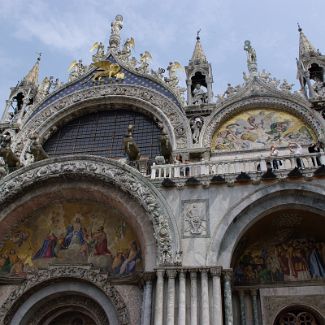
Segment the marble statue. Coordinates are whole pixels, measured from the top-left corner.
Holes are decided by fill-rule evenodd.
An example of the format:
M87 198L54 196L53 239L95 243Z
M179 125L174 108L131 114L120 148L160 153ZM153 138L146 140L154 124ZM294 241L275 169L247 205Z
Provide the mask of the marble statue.
M255 49L251 46L251 44L249 40L246 40L244 43L244 49L247 53L247 63L248 69L250 73L258 71L257 70L257 60L256 53Z
M193 102L193 104L199 105L200 104L207 103L207 90L203 86L198 83L199 84L196 84L192 92Z

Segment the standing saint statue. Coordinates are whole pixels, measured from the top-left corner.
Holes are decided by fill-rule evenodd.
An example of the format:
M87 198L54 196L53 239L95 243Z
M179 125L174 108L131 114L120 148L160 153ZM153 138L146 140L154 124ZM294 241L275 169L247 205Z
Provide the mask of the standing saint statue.
M115 18L115 19L111 24L111 33L109 41L110 48L113 49L118 49L120 45L120 34L121 30L123 27L123 18L121 15L117 15Z
M251 44L249 40L246 40L244 43L244 49L247 53L247 62L248 70L250 73L257 72L257 60L256 53L255 49L251 46Z

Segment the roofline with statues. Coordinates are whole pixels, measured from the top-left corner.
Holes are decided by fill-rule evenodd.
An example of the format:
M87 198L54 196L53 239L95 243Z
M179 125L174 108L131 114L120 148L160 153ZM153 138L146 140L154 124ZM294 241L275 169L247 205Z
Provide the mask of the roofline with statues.
M178 61L171 61L166 69L160 68L156 71L150 69L151 54L147 50L142 53L139 60L132 56L135 43L134 38L129 36L121 47L121 31L123 27L123 16L117 15L111 25L111 32L107 49L102 42L95 42L92 47L92 63L87 67L79 60L74 60L69 67L69 80L65 85L51 77L46 77L38 85L40 55L32 68L19 84L12 89L0 126L2 133L13 142L8 146L4 139L4 146L12 151L13 156L20 165L30 164L29 160L24 158L32 144L40 147L62 124L70 119L87 113L97 105L116 103L132 106L134 110L145 111L164 128L163 136L167 136L174 155L181 152L187 157L203 157L207 151L213 154L211 143L213 135L227 119L243 111L260 107L267 107L292 114L300 119L313 130L318 139L325 139L325 85L323 76L318 81L320 68L324 74L323 56L311 44L299 26L300 40L298 66L298 78L301 83L301 90L293 91L293 85L286 80L280 81L264 70L259 71L256 52L250 41L246 40L243 48L247 55L247 72L243 72L243 83L234 87L229 83L224 93L214 96L212 88L213 78L211 65L206 55L198 31L192 56L185 68L187 89L179 85L179 73L183 68ZM318 70L310 71L306 68L316 62L319 62ZM187 91L187 101L182 97ZM17 106L10 112L14 102Z

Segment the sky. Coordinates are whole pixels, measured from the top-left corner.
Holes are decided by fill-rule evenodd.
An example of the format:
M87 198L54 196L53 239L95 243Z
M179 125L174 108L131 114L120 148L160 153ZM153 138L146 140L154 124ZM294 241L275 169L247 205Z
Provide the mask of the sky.
M124 26L121 34L122 42L131 35L135 40L134 56L138 57L143 51L148 50L153 57L152 68L167 67L170 61L178 61L184 66L188 64L194 48L196 33L201 28L201 41L207 57L212 66L214 82L213 87L215 95L224 93L228 83L235 85L242 83L242 73L247 70L246 63L246 54L243 48L244 41L249 39L256 51L259 70L265 69L278 79L286 79L298 87L295 58L298 54L298 46L299 34L297 30L298 21L304 32L315 47L325 53L325 40L323 36L325 29L325 0L303 0L202 0L198 1L174 0L47 0L0 0L0 31L1 35L0 58L0 112L4 109L5 101L9 97L10 88L25 76L36 60L38 52L43 52L40 67L40 80L47 76L53 76L65 82L68 77L68 68L73 59L82 59L84 63L89 64L91 60L90 49L95 41L102 41L107 47L110 31L110 24L118 13L124 17ZM184 72L179 72L184 86Z

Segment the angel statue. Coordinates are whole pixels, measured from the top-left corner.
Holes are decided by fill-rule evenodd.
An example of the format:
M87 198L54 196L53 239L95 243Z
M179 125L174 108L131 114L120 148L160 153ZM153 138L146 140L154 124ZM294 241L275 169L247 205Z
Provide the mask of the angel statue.
M132 48L133 50L135 46L135 42L133 37L129 38L128 37L124 43L123 48L118 54L119 54L119 58L125 61L129 61L129 58L131 55Z
M175 87L178 85L179 80L177 76L177 71L180 69L182 69L182 65L178 62L177 61L173 62L170 62L167 68L167 70L169 75L168 79L166 76L165 81L165 82L169 84L170 86Z
M45 77L39 86L38 85L37 101L39 101L44 98L48 95L52 86L54 86L53 76L49 76L51 77Z
M95 42L90 50L90 52L92 52L96 50L96 52L92 57L93 62L96 62L104 60L105 58L104 46L102 42Z
M83 65L81 58L79 61L75 60L71 63L68 69L69 72L70 70L69 78L69 82L70 82L76 79L86 72L86 67L87 66Z
M140 54L140 65L137 69L139 72L144 73L149 73L149 68L148 70L149 65L149 61L150 62L152 58L151 54L147 51L144 51L146 52Z

